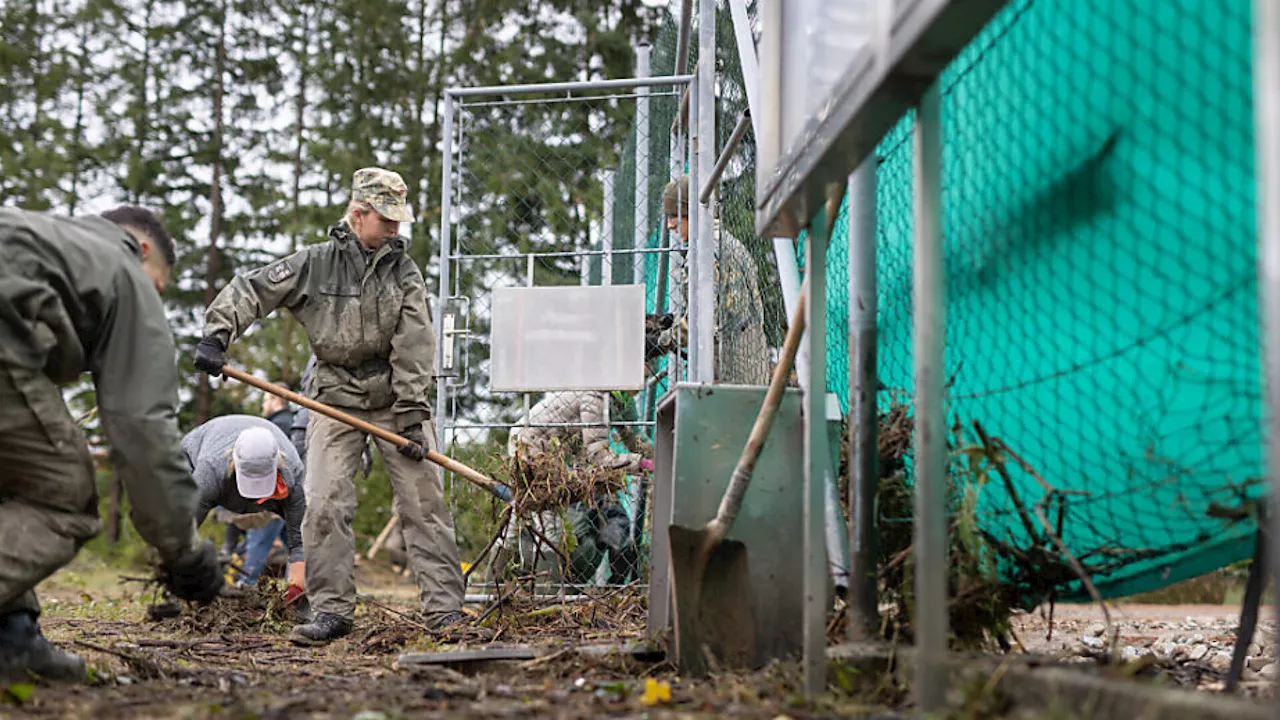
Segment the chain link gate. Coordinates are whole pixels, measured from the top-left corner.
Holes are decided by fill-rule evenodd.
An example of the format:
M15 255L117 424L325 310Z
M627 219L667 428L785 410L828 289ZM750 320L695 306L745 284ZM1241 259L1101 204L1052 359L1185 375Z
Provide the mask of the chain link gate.
M633 395L603 391L528 393L496 392L490 388L493 295L495 288L643 284L647 315L672 313L670 288L680 287L681 257L667 233L660 203L662 187L684 163L687 143L673 127L686 78L642 79L458 89L446 92L446 154L442 200L441 284L435 315L438 340L437 429L443 452L500 479L510 478L517 440L540 451L586 473L605 465L626 474L624 491L504 524L509 503L462 482L450 482L449 491L461 555L477 564L468 570L471 592L493 590L503 577L533 578L540 592L564 593L569 586L647 584L647 480L636 455L652 438L654 402L684 364L660 357L646 378L645 390ZM640 68L643 75L648 55L642 47Z

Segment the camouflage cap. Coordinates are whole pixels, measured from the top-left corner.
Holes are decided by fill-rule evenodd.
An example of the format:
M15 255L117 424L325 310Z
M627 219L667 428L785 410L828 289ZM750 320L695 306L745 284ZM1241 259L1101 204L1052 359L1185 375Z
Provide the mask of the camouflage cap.
M365 202L372 206L375 210L388 219L400 222L413 222L414 218L407 204L407 186L398 173L378 167L368 167L356 171L353 178L352 200L356 202Z
M665 216L676 216L687 217L689 201L689 180L687 175L683 175L679 180L672 179L665 187L662 194L662 206Z

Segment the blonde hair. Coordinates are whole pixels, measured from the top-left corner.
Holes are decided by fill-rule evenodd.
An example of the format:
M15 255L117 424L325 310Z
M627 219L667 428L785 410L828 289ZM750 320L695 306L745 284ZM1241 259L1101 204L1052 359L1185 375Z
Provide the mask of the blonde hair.
M349 203L342 219L350 228L354 230L353 216L356 210L365 211L369 211L374 210L373 206L368 202L352 200Z

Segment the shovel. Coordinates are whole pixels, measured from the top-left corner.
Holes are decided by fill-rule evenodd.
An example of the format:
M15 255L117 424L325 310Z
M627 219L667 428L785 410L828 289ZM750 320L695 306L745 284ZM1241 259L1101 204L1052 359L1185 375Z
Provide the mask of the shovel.
M704 651L722 665L739 668L752 666L755 656L755 625L751 602L752 592L745 545L726 536L740 509L757 460L770 432L804 331L806 278L783 346L782 353L748 440L714 518L699 530L669 525L671 575L674 597L675 653L681 670L698 676L706 672Z
M236 368L224 366L222 371L224 375L344 423L365 433L373 435L400 448L417 444L407 438L359 419L332 407L262 380ZM436 451L425 449L424 458L462 477L501 498L509 497L506 486L470 467L445 456Z

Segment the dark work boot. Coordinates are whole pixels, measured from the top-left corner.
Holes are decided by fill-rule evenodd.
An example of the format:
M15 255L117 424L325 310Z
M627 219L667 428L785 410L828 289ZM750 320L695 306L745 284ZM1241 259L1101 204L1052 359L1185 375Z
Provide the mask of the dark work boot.
M466 615L458 611L454 611L437 614L428 618L427 624L433 631L440 632L447 632L467 622L468 619Z
M64 652L53 645L43 636L34 613L24 610L0 615L0 683L17 683L35 680L87 682L87 673L84 661L75 655Z
M312 622L296 626L291 633L290 640L296 644L318 646L347 635L353 626L351 620L326 612L318 612Z

